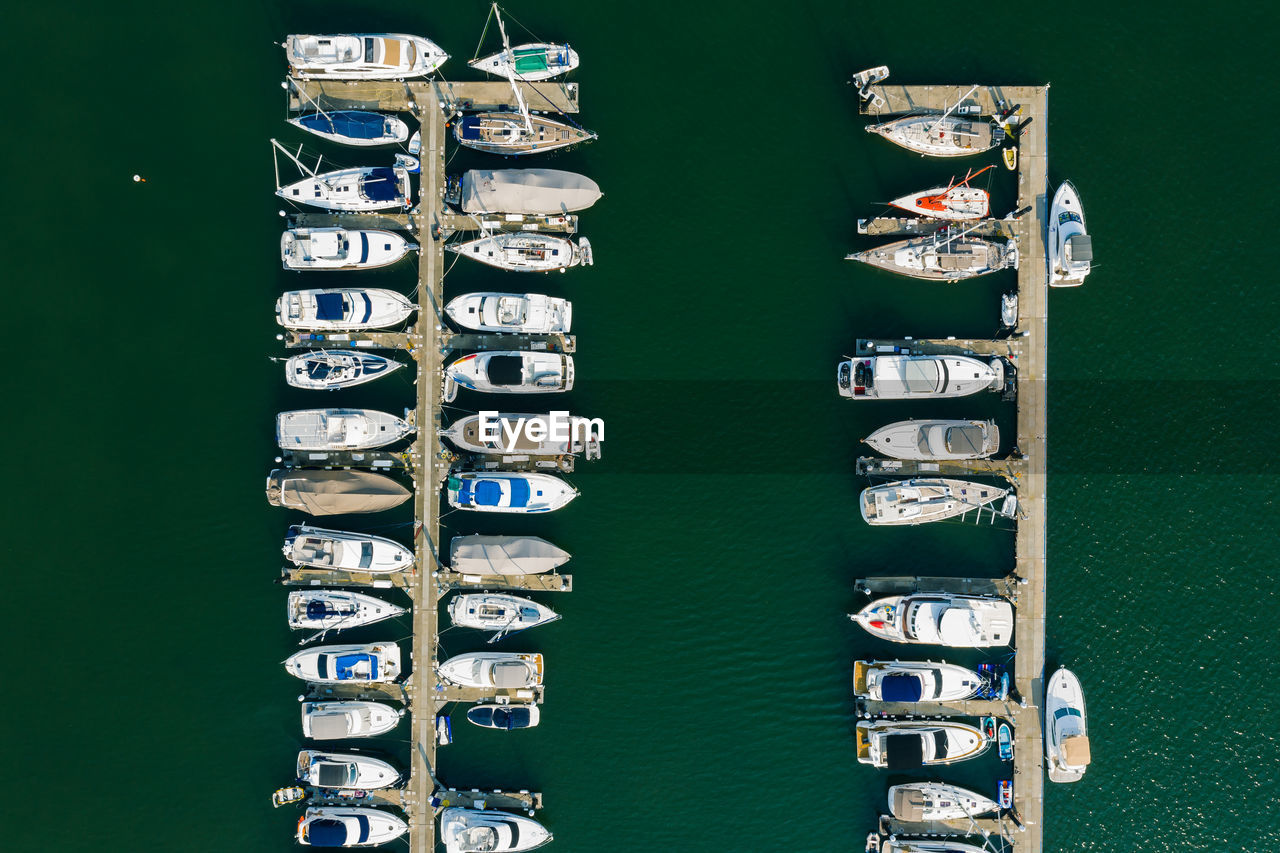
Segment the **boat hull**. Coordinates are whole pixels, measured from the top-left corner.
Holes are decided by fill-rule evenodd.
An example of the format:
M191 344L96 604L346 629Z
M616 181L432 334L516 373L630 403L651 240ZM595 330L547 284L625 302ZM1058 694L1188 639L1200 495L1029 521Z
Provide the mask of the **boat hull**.
M967 396L986 390L998 390L1004 387L1004 361L998 357L986 362L966 356L881 355L842 360L837 365L837 391L842 396L853 400L948 398Z
M284 661L286 671L298 678L314 683L355 684L368 683L393 683L402 675L399 646L393 643L319 646L296 653Z
M991 743L980 730L967 724L946 720L862 720L857 723L855 732L859 762L881 768L906 770L911 767L949 765L974 758L986 751ZM894 746L888 739L891 735L927 735L930 742L911 758L910 764L904 764L893 755ZM940 731L945 737L943 751L939 752L938 740L931 736Z
M348 808L327 806L308 808L299 822L296 841L305 846L330 847L371 847L388 843L408 832L408 824L399 817L380 809L357 807Z
M577 490L559 478L544 474L505 472L465 473L450 475L446 485L449 504L454 508L473 511L516 514L533 514L559 510L578 496Z
M989 194L983 190L959 186L955 187L937 187L890 200L889 205L923 217L948 221L966 221L982 219L990 214Z
M572 240L538 233L510 232L489 235L459 244L445 247L450 251L493 267L513 272L549 272L592 263L589 241L581 237L576 245Z
M394 80L425 76L440 68L449 57L442 49L428 39L413 35L378 33L328 36L307 34L289 35L283 45L289 63L291 76L304 79L364 80Z
M932 115L921 115L906 117L867 127L866 131L878 135L897 145L925 156L942 157L954 157L975 155L991 149L1003 142L1003 132L998 132L991 122L982 120L974 121L964 117Z
M311 390L333 390L358 386L387 375L404 366L401 362L382 356L350 350L323 350L290 357L285 364L286 381L290 386Z
M461 327L481 332L535 334L564 334L570 332L572 320L572 303L566 299L550 297L542 294L517 294L494 292L468 293L453 299L445 307L445 314Z
M1048 247L1050 274L1050 285L1056 287L1070 287L1082 285L1091 268L1092 251L1087 232L1083 208L1074 185L1065 180L1056 190L1050 210Z
M298 753L297 764L298 781L320 788L335 790L375 790L393 786L401 780L401 774L388 762L358 754L332 753L316 750L303 750ZM335 782L330 774L322 772L321 764L339 764L353 766L355 773Z
M1060 667L1047 682L1045 693L1045 743L1048 775L1052 782L1067 783L1079 781L1085 773L1090 760L1086 709L1082 687L1075 673Z
M386 328L401 325L416 310L416 306L401 294L385 289L339 289L287 291L276 301L277 322L286 329L305 331L360 331Z
M308 702L302 704L302 727L304 736L317 740L336 740L348 738L375 737L394 730L403 716L393 708L383 702L354 701Z
M551 608L529 599L512 595L489 593L467 593L454 596L448 606L448 613L453 626L506 633L521 631L554 621L560 618Z
M993 421L938 420L913 421L894 422L881 428L863 440L880 453L890 458L906 460L960 460L988 458L999 449L999 430Z
M514 156L535 154L567 147L596 139L596 134L537 114L530 114L533 133L529 133L520 113L504 112L489 112L465 116L454 124L454 139L463 146L487 153Z
M508 78L508 67L515 79L533 82L551 79L568 73L579 66L580 60L578 53L567 45L544 43L530 43L514 46L508 51L504 50L468 63L471 68L497 77Z
M541 686L543 677L543 658L541 654L532 654L501 652L461 654L441 663L436 670L440 678L452 684L463 687L511 689L526 689Z
M344 271L379 268L396 263L418 247L400 235L390 231L374 229L351 230L340 228L296 228L283 232L281 239L281 257L284 268L297 271Z
M416 565L413 551L390 539L364 534L299 525L289 527L283 548L284 556L296 565L332 570L378 574L410 570Z
M983 684L983 680L976 672L953 664L909 661L854 661L854 696L874 701L889 702L941 702L960 701L973 697Z
M888 792L889 813L899 820L911 822L961 820L994 812L999 807L996 802L966 789L945 783L923 782L891 786Z
M402 143L409 139L409 127L404 121L395 116L357 111L337 111L326 115L320 114L289 118L288 123L304 131L336 143L356 147L372 147ZM347 133L343 129L343 119L348 116L375 117L381 120L382 125L377 135L363 136Z
M870 525L914 525L939 521L962 516L996 502L1009 493L1008 489L973 482L944 479L915 479L884 484L864 489L859 500L859 507L863 520Z
M292 630L338 631L376 623L405 613L406 609L366 594L340 590L310 589L288 593L286 603L287 623Z
M277 189L277 196L297 204L339 212L366 212L411 207L410 194L411 188L408 169L398 166L393 168L369 167L335 171L305 178Z

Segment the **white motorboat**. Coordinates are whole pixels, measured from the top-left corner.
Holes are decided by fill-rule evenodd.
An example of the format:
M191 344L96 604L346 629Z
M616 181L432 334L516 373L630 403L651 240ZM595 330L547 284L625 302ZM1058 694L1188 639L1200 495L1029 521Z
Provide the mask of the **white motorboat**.
M404 366L401 362L383 356L351 350L318 350L290 357L285 364L286 381L290 386L314 390L332 390L357 386L389 374Z
M997 811L998 805L995 801L958 786L936 782L919 782L891 786L888 791L888 802L890 814L900 821L916 823L967 819Z
M310 682L355 684L364 683L388 683L396 681L402 673L399 646L393 643L354 645L326 645L300 651L289 657L284 663L285 668L290 674Z
M446 180L445 201L464 212L472 214L489 213L535 215L563 215L589 208L603 196L598 183L581 174L553 169L504 169L500 170L468 170L459 177L451 177Z
M540 538L529 536L466 535L454 537L450 543L449 565L456 573L479 576L503 576L545 573L551 571L567 562L572 557L569 553Z
M339 212L364 212L411 207L410 194L411 188L408 170L402 166L380 167L361 167L308 175L301 180L277 188L276 195L296 203Z
M953 664L909 661L859 661L854 662L854 696L880 702L947 702L972 698L984 684L984 679L976 672Z
M289 118L288 123L330 141L358 147L366 147L402 143L410 138L409 126L397 116L382 113L356 110L318 111Z
M859 96L864 102L870 103L873 108L878 109L884 106L885 102L884 98L873 90L873 87L887 79L890 75L890 69L886 66L878 66L855 73L850 80L851 84L857 88Z
M876 849L876 853L990 853L989 848L948 839L931 838L921 839L906 839L893 837L884 840L880 846Z
M908 116L866 127L866 131L883 137L893 143L924 156L945 157L965 156L985 152L1002 144L1006 135L1002 127L990 121L979 118L941 114L925 114Z
M1009 489L975 482L947 479L911 479L872 486L862 492L859 501L860 512L864 521L872 525L913 525L934 522L961 516L1012 495ZM997 511L1002 515L1012 517L1014 507L1008 502Z
M404 714L384 703L365 701L323 701L302 703L302 728L304 736L317 740L332 740L363 737L372 737L387 733L396 727Z
M983 753L991 743L978 728L967 724L946 720L899 720L877 719L859 721L856 726L857 760L861 763L897 771L916 769L922 766L946 765L973 758Z
M538 43L526 43L469 62L469 67L505 79L511 74L519 81L536 81L547 80L567 73L580 66L579 54L566 44Z
M393 80L426 76L440 67L448 58L448 54L428 39L412 35L379 33L326 35L290 34L283 43L292 76L304 79Z
M990 210L990 196L987 191L969 186L969 182L994 166L990 166L968 175L958 183L953 179L946 187L937 187L906 195L890 201L889 205L924 217L952 221L974 220L988 217Z
M1071 182L1064 180L1055 193L1050 211L1048 245L1051 286L1064 287L1082 285L1090 270L1092 258L1091 238L1087 233L1083 209L1077 191Z
M1001 299L1001 310L1000 314L1002 326L1007 329L1012 329L1016 327L1018 322L1019 300L1018 294L1015 290L1003 295Z
M890 272L932 281L953 282L981 276L1011 267L1016 268L1018 261L1016 243L1012 240L983 238L968 236L969 231L954 231L949 227L933 234L909 238L865 251L846 255L846 259L861 262Z
M909 420L892 423L874 432L863 441L890 458L908 460L957 460L989 458L999 449L999 429L993 421L964 420Z
M298 227L283 232L281 238L281 257L285 269L319 271L370 269L390 265L419 247L395 232L372 229L347 229L339 227L309 228Z
M276 301L277 322L286 329L322 331L356 331L386 328L402 324L417 307L400 293L384 289L339 288L330 289L287 291Z
M1013 638L1013 609L1008 601L999 597L925 593L885 597L875 600L849 618L872 635L892 642L939 645L955 648L986 648L1010 645Z
M308 808L299 822L296 835L298 843L306 846L325 847L354 847L375 846L389 843L407 832L409 827L404 820L386 811L377 808L325 806Z
M320 469L273 469L268 475L265 491L269 504L299 510L313 516L321 516L379 512L399 506L411 497L413 493L392 477L368 471L349 469L322 470Z
M536 727L540 720L540 708L534 704L495 704L475 705L466 711L466 717L468 721L480 727L506 731Z
M917 355L876 355L842 360L837 365L838 392L844 397L854 399L904 399L961 397L987 390L1002 390L1005 383L1004 360L998 357L986 362L967 356Z
M471 354L456 360L445 369L445 401L451 401L456 395L458 387L489 393L554 393L572 390L574 379L574 364L572 356L559 353L540 351L494 351Z
M503 413L469 416L454 423L441 434L459 449L480 454L521 454L541 456L559 456L582 453L591 458L598 456L600 444L599 433L600 421L553 411L549 415Z
M554 476L540 473L494 472L458 472L450 475L446 483L448 502L454 508L486 512L528 514L554 511L563 507L579 495L573 486Z
M319 788L347 790L374 790L389 787L400 781L401 775L389 762L357 754L331 753L315 750L301 750L297 759L297 781Z
M546 272L565 269L579 265L588 266L593 264L591 245L587 238L579 238L576 244L570 239L534 232L502 232L483 236L458 244L446 245L447 250L500 269L521 272Z
M477 292L456 297L445 306L445 314L461 327L484 332L546 334L569 333L572 321L572 305L569 300L538 294L516 294L493 292Z
M531 818L491 809L480 810L454 807L444 809L439 816L440 837L448 853L509 853L532 850L550 842L553 836L539 823Z
M381 574L412 569L416 560L413 551L390 539L366 534L319 528L306 525L294 525L289 528L283 547L284 556L296 565L326 569Z
M1048 774L1051 781L1064 783L1077 781L1082 778L1091 760L1084 695L1078 678L1066 668L1059 668L1048 682L1045 693L1045 742Z
M405 613L407 608L394 605L370 595L342 590L316 589L299 590L288 593L286 606L288 627L298 630L331 631L342 630L375 623Z
M555 621L562 618L550 608L527 598L507 594L491 593L467 593L455 595L448 604L448 611L452 625L496 632L497 637L519 632Z
M387 413L374 410L326 408L289 411L278 413L276 435L278 444L282 449L311 451L330 450L334 451L371 449L386 446L414 433L416 428L404 420Z
M543 685L543 655L536 653L491 652L459 654L441 663L438 668L438 674L441 679L458 686L479 688L524 689Z

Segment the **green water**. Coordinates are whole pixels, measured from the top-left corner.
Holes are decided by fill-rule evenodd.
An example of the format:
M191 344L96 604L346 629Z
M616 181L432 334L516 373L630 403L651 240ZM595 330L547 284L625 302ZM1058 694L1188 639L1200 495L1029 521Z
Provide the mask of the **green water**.
M862 133L847 75L886 62L899 82L1050 82L1050 176L1079 186L1100 258L1086 288L1051 294L1049 667L1065 662L1080 674L1088 697L1095 763L1081 784L1047 788L1046 850L1280 851L1274 818L1277 714L1276 381L1273 227L1253 206L1271 191L1270 37L1252 5L1157 4L1020 7L750 3L512 3L511 14L544 39L569 39L582 54L582 121L601 141L538 163L593 175L607 196L582 218L598 265L533 282L459 263L445 291L531 287L575 300L578 388L554 404L606 420L604 459L572 477L584 494L563 513L499 524L449 516L452 529L539 533L574 553L575 592L549 600L565 620L503 645L547 654L548 693L540 728L508 736L459 725L438 772L451 785L543 790L556 850L833 851L857 849L882 808L887 778L853 761L850 659L903 651L872 643L845 620L856 576L921 570L997 575L1013 566L1010 533L962 526L870 531L855 516L857 440L884 422L924 412L908 406L855 407L835 397L832 368L858 335L989 335L1011 274L945 288L846 264L855 218L878 213L882 200L951 177L953 164L923 161ZM300 737L295 683L277 663L296 648L284 625L277 548L290 517L262 500L275 411L317 403L281 381L271 301L306 278L280 272L268 137L300 139L284 122L280 38L289 31L394 30L427 34L455 56L444 70L463 80L486 11L482 3L124 3L32 4L13 11L8 49L6 317L19 368L6 383L10 446L4 519L7 619L6 850L289 850L295 813L266 806L269 792L289 780ZM344 404L397 410L414 394L404 374L343 397ZM929 412L1012 420L1012 407L974 397ZM984 758L941 775L989 791L1000 765ZM404 267L337 280L409 289L413 271ZM1013 205L1012 178L996 171L996 210ZM405 637L403 623L357 633L356 640ZM401 511L368 522L404 539ZM450 632L446 653L479 648L480 640ZM410 744L392 738L378 744L403 764ZM459 153L449 170L496 161ZM331 149L331 160L354 165L362 156Z

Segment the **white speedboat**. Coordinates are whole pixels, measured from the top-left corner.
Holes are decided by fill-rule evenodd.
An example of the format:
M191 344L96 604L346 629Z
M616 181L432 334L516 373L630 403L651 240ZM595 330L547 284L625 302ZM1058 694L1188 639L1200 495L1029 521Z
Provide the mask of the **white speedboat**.
M877 719L859 721L856 725L857 758L859 762L877 767L903 771L924 766L946 765L976 757L987 749L991 743L978 728L962 723L946 720L899 720Z
M362 683L395 682L401 674L400 648L394 643L354 645L326 645L300 651L289 657L284 663L285 668L290 674L310 682L356 684Z
M326 35L290 34L283 44L292 76L305 79L380 80L393 80L426 76L440 67L448 58L448 54L428 39L411 35L378 33Z
M983 678L973 671L956 665L943 663L904 661L859 661L854 662L853 686L855 696L881 702L942 702L959 701L973 697L984 684Z
M495 704L475 705L466 711L466 717L468 721L480 727L506 731L536 727L540 720L540 710L536 704Z
M837 367L838 392L844 397L854 399L904 399L961 397L987 390L1002 390L1005 382L1003 359L996 357L987 362L966 356L916 355L877 355L841 360Z
M913 237L861 252L846 255L846 259L861 262L891 272L925 280L948 282L964 280L988 274L1011 267L1016 268L1019 259L1015 241L967 236L967 232L954 232L949 228L925 236Z
M499 636L515 633L555 621L562 618L550 608L527 598L507 594L491 593L467 593L457 595L449 602L448 611L452 625L496 632Z
M367 701L321 701L302 703L302 728L304 736L317 740L330 740L378 736L394 729L404 714L386 704Z
M289 528L283 547L284 556L296 565L377 574L410 570L414 567L415 557L413 551L390 539L366 534L318 528L307 525L294 525Z
M950 479L912 479L882 484L865 489L858 500L863 521L872 525L916 525L958 517L996 502L1011 494L1009 489L980 483ZM1012 514L1012 508L1002 507L999 513L1007 516Z
M593 261L590 242L585 238L578 238L576 245L571 239L533 232L504 232L484 236L461 243L446 245L447 250L500 269L521 272L548 272L580 265L589 266Z
M994 166L988 166L976 173L969 174L958 184L954 179L947 186L932 188L900 197L889 202L891 206L929 218L952 221L984 219L990 213L990 197L987 191L969 186L969 182Z
M456 573L479 576L504 576L546 573L568 562L572 555L539 537L521 536L466 535L454 537L450 543L449 567Z
M994 421L960 420L910 420L892 423L877 430L863 441L889 458L908 460L959 460L988 458L999 449L999 431Z
M1075 782L1082 778L1091 760L1084 696L1078 678L1066 668L1059 668L1048 681L1045 693L1045 742L1048 774L1052 782Z
M995 801L958 786L936 782L920 782L890 786L888 792L888 802L890 814L900 821L916 823L967 819L996 811L998 806Z
M413 493L392 477L370 471L342 469L330 470L302 469L275 469L269 473L266 484L266 496L270 504L304 512L313 516L320 516L379 512L396 507L412 497Z
M389 762L357 754L331 753L315 750L301 750L297 759L297 781L319 788L347 790L374 790L394 786L402 776Z
M339 288L329 289L287 291L276 301L277 322L286 329L321 331L356 331L386 328L399 325L409 318L417 307L400 293L384 289Z
M326 408L289 411L278 413L276 435L278 444L282 449L311 451L330 450L334 451L371 449L386 446L414 433L415 428L404 420L387 413L374 410Z
M580 60L578 53L565 44L537 43L526 43L469 62L469 67L505 79L511 74L518 80L527 81L547 80L567 73L578 67Z
M1061 287L1082 285L1090 270L1092 258L1091 237L1087 234L1083 209L1077 191L1071 182L1065 180L1056 190L1050 210L1048 245L1051 286Z
M382 356L350 350L318 350L290 357L285 364L286 381L290 386L313 390L332 390L357 386L389 374L404 366L401 362Z
M281 257L285 269L317 271L352 270L377 268L397 262L409 252L419 247L392 231L369 229L347 229L339 227L294 228L281 233Z
M469 416L454 423L441 434L459 449L480 454L522 454L542 456L560 456L569 454L586 453L590 459L598 451L600 443L598 429L599 421L557 412L548 415L503 413Z
M342 630L375 623L405 613L406 608L391 604L373 596L344 590L308 589L288 593L286 607L288 624L291 629L323 631Z
M402 166L380 167L353 168L309 175L293 183L278 187L275 194L289 201L322 209L343 212L366 212L411 206L410 195L411 189L409 171Z
M552 840L552 835L539 822L527 817L490 809L481 809L445 808L439 815L440 836L447 853L511 853L530 850L543 846Z
M298 823L296 839L299 843L306 846L325 847L354 847L375 846L389 843L407 832L408 827L405 821L389 812L375 808L326 806L308 808Z
M438 665L438 674L441 679L458 686L481 688L520 689L536 687L543 684L543 656L537 653L482 652L462 654L451 658Z
M988 847L959 842L949 839L905 839L892 837L884 840L876 853L991 853Z
M355 110L336 110L332 111L320 111L301 115L288 119L288 123L322 138L341 144L364 147L402 143L408 140L410 134L408 125L398 117L383 113Z
M558 510L578 496L578 490L555 476L539 473L495 472L462 472L451 474L446 485L449 504L454 508L485 512L531 514Z
M943 594L913 594L887 597L873 601L850 618L874 636L894 642L937 645L955 648L986 648L1010 645L1013 638L1013 612L1011 604L1005 599L995 597Z
M582 174L552 169L505 169L501 170L470 170L457 177L449 177L446 182L445 201L464 212L472 214L489 213L535 215L562 215L589 208L603 195L597 183Z
M456 297L445 306L445 314L461 327L484 332L542 334L569 333L572 321L572 305L569 300L538 294L516 294L493 292L477 292Z
M574 379L574 363L571 355L542 351L495 351L471 354L456 360L445 369L445 397L447 402L454 397L458 386L481 392L502 393L553 393L572 390Z
M940 114L925 114L904 117L866 127L867 132L879 135L893 143L924 156L951 157L978 154L996 147L1003 143L1005 136L1004 129L990 121L971 117Z

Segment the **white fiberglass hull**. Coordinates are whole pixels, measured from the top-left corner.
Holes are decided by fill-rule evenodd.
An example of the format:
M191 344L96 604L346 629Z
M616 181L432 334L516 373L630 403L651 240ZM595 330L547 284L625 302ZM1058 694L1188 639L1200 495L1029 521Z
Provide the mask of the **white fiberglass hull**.
M500 576L538 574L552 571L570 560L572 555L547 541L533 536L509 536L467 535L453 538L450 543L449 565L457 573L484 576Z
M494 393L555 393L572 390L574 382L574 361L572 356L558 353L518 351L495 351L468 355L456 360L445 369L446 401L451 400L459 387L481 392Z
M517 112L489 112L468 115L453 123L455 140L462 146L489 153L511 156L534 154L562 148L595 139L597 134L538 114L531 114L528 119L533 131L526 125L524 116Z
M455 422L442 435L460 450L481 454L522 454L542 456L559 456L584 452L590 447L599 447L597 427L590 419L559 413L548 415L499 413L482 421L481 415L472 415ZM530 434L546 436L540 439L531 438Z
M308 589L289 593L286 603L287 621L290 628L297 630L334 631L348 629L371 624L403 614L407 610L370 595L342 590Z
M297 781L319 788L342 790L375 790L389 787L400 781L401 774L388 762L362 755L347 753L332 753L316 750L301 750L297 759Z
M551 297L541 294L514 294L494 292L482 292L462 295L450 301L445 308L446 315L461 327L482 332L544 334L569 333L572 321L572 303L565 299Z
M496 268L519 272L548 272L593 263L590 242L580 237L576 245L572 240L534 232L507 232L482 237L459 244L445 246L448 250Z
M1013 613L1011 604L1004 599L993 597L954 595L940 593L884 597L871 602L859 612L851 615L851 619L872 635L891 642L936 645L954 648L985 648L1009 645L1013 637Z
M1004 386L1004 361L998 357L986 362L966 356L899 355L879 355L841 360L837 366L837 391L842 396L854 400L887 399L891 400L962 397L988 390L1001 390Z
M311 390L333 390L357 386L384 376L404 366L401 362L382 356L350 350L325 350L311 352L290 357L285 364L286 381L290 386Z
M463 472L450 475L446 486L449 505L455 508L483 512L521 514L532 514L559 510L577 497L578 491L566 482L554 476L538 473L495 472L480 473Z
M560 618L551 608L527 598L507 594L487 593L468 593L456 595L449 603L448 613L453 626L508 633L518 632L554 621Z
M1075 782L1082 778L1091 759L1089 745L1086 710L1083 692L1078 678L1066 668L1059 668L1047 682L1045 694L1045 742L1048 774L1051 781L1063 783Z
M984 190L962 186L937 187L906 195L890 201L889 205L923 217L949 221L965 221L981 219L989 214L989 194Z
M277 322L286 329L313 331L357 331L379 329L400 325L416 310L416 306L401 294L385 289L334 289L287 291L276 301Z
M449 57L441 48L426 38L411 35L378 33L345 35L289 35L283 45L289 63L291 76L306 79L373 80L393 80L426 76L440 67Z
M534 82L551 79L576 69L581 62L577 52L564 44L530 43L513 46L510 51L504 50L467 63L474 69L505 79L511 74L518 80Z
M440 664L437 671L440 678L454 685L465 687L509 689L524 689L541 686L543 676L543 658L541 654L532 654L505 652L484 652L458 655Z
M376 268L393 264L418 247L400 235L390 231L373 229L317 228L295 228L283 232L281 238L281 257L284 268L300 271L338 271Z
M997 134L991 122L954 116L919 115L906 117L867 127L866 131L881 136L897 145L925 156L950 157L973 155L989 150L999 144L1003 138L1003 133Z
M333 451L374 449L391 444L414 433L416 429L404 420L384 412L365 409L307 409L279 413L277 417L277 442L282 449L305 451Z
M388 683L396 681L401 674L400 649L395 643L320 646L295 653L284 662L286 671L298 678L315 683L358 684L363 683Z
M958 460L987 458L995 453L999 446L999 431L994 421L936 420L912 420L892 423L875 431L863 441L880 453L890 458L908 460Z
M1018 254L1015 241L969 237L950 238L945 231L928 236L911 238L891 243L865 251L846 255L846 259L863 263L894 273L925 280L941 282L954 282L975 278L1008 268L1017 268Z
M539 822L527 817L500 811L457 808L446 808L439 815L440 836L447 853L518 853L542 847L552 841L552 835Z
M889 812L898 820L914 822L961 820L994 812L999 807L995 801L958 786L935 782L920 782L893 786L888 791Z
M948 479L915 479L888 483L867 488L860 494L859 507L863 520L869 525L914 525L939 521L957 517L989 505L1005 497L1011 490L980 483Z
M411 188L408 169L397 167L364 167L330 172L307 177L277 189L276 194L287 201L318 208L340 212L365 212L410 207Z
M379 574L408 570L414 567L415 555L411 550L392 540L366 534L312 527L308 525L294 525L289 529L283 548L284 556L296 565L326 569Z
M375 135L360 136L343 132L342 117L360 111L337 111L333 113L318 113L295 117L288 119L288 123L302 130L335 143L356 147L374 147L402 143L409 139L410 133L408 125L397 116L366 113L360 113L371 117L377 115L381 120L380 132Z
M983 686L983 680L976 672L953 664L909 661L854 661L854 692L856 696L874 701L911 702L941 702L958 701L970 698Z
M933 839L900 839L894 838L884 841L879 853L990 853L989 848L949 840Z
M297 841L304 846L339 847L371 847L389 843L407 832L408 826L405 821L389 812L373 808L324 806L308 808L299 822L297 832Z
M1090 270L1092 257L1091 241L1088 236L1082 205L1074 185L1064 180L1055 193L1050 211L1048 245L1051 286L1060 287L1077 286L1082 285Z
M877 720L860 720L856 725L856 738L859 762L880 768L888 768L896 763L892 754L896 747L892 740L893 735L913 735L922 736L919 750L913 756L915 766L934 766L947 765L974 758L984 752L990 744L980 730L967 724L944 720Z
M378 736L394 730L403 716L392 707L383 703L364 701L333 701L329 702L309 702L301 704L302 728L304 736L317 740L335 740L339 739Z

